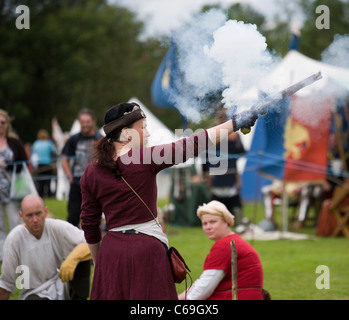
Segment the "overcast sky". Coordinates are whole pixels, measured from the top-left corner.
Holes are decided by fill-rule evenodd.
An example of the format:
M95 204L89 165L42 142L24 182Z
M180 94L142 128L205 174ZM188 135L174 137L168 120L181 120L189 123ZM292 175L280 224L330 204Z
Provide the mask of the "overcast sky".
M126 7L137 14L140 20L144 21L146 24L146 34L154 36L166 34L167 35L173 30L179 27L185 22L189 21L192 14L199 12L204 5L210 5L220 3L224 8L228 7L237 2L241 2L250 4L257 10L266 16L272 17L280 6L275 5L275 2L279 2L284 0L243 0L239 1L233 0L110 0L110 3L115 3Z

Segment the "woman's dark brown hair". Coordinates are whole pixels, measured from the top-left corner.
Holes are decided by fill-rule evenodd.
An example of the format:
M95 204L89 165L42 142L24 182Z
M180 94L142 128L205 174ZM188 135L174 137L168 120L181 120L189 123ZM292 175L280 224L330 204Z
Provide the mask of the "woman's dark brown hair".
M114 157L116 150L113 142L119 140L123 127L132 127L133 123L138 120L146 117L144 113L140 108L138 104L133 102L128 103L122 102L110 108L106 113L104 119L105 124L103 128L106 134L106 136L98 141L95 146L94 158L96 159L97 165L103 167L112 171L117 178L121 177L117 162L115 162Z
M116 130L110 134L98 140L95 145L94 152L94 157L98 166L100 166L112 171L117 178L120 178L121 175L118 166L113 157L114 157L116 150L113 141L118 140L121 134L121 130Z

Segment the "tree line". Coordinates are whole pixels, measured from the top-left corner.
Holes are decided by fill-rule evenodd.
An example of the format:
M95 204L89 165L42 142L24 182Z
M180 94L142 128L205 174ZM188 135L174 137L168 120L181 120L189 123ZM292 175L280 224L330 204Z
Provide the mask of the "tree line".
M151 83L160 64L167 51L168 39L140 38L144 28L144 22L138 20L134 13L123 7L109 4L107 0L58 0L54 1L34 0L1 0L0 5L0 108L7 110L14 118L13 127L24 142L33 142L39 129L44 128L50 130L52 117L56 117L64 130L68 131L79 110L85 107L91 108L96 113L99 125L103 125L103 117L107 108L121 101L126 101L131 97L136 96L142 101L167 125L173 129L181 127L180 115L176 110L162 109L153 105L150 94ZM335 33L346 33L349 29L349 1L333 0L318 0L312 1L298 0L298 6L306 17L301 33L300 51L317 60L322 52L332 41ZM271 26L266 17L249 6L237 3L226 9L230 18L256 24L260 32L266 36L269 48L282 56L287 53L290 39L289 21L285 21L275 17ZM327 30L318 30L315 26L316 13L315 9L318 4L324 4L330 7L331 28ZM15 22L18 15L15 10L19 5L27 5L30 9L30 29L17 29ZM285 8L286 14L291 18L292 12ZM210 7L203 7L203 12Z

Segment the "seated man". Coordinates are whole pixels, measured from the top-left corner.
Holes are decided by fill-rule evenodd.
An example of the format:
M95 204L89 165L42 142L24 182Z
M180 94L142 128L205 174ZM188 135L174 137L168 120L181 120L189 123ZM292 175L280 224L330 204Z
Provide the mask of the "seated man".
M323 187L319 184L310 184L291 182L284 184L280 181L276 180L270 185L262 186L263 199L265 211L265 217L275 225L274 218L274 205L277 203L281 205L285 185L289 205L295 206L299 209L298 222L295 228L297 230L303 227L309 210L312 205L314 207L316 216L319 213L323 194ZM269 223L264 226L270 227ZM270 229L265 231L271 231Z
M48 210L44 203L42 198L36 195L28 195L22 201L19 214L24 224L19 225L10 232L6 239L4 247L4 256L0 279L0 300L8 299L15 288L22 289L19 299L50 299L54 300L75 299L85 299L89 296L90 264L91 255L84 238L83 231L63 220L47 218Z
M272 184L262 187L263 201L264 202L265 214L266 219L274 221L274 205L279 199L279 205L281 202L280 198L281 198L284 190L283 188L284 186L282 182L278 180L274 180ZM286 190L289 202L292 203L298 203L299 199L299 196L301 192L301 186L295 183L286 183Z

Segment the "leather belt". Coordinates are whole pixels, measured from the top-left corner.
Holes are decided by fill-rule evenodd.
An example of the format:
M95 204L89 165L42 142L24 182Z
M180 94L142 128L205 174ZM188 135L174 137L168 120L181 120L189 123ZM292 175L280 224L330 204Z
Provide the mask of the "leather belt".
M133 229L128 229L130 230L115 231L112 232L116 232L124 234L144 234L138 231Z

